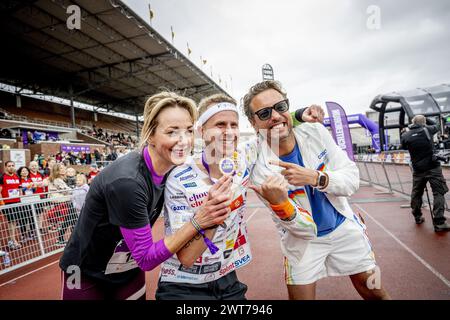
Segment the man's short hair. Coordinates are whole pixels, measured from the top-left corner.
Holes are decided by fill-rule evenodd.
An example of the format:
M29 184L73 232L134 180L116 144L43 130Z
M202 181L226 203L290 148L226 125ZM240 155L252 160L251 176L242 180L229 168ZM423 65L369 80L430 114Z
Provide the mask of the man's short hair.
M220 93L218 94L211 95L209 96L204 98L199 102L198 107L198 112L200 117L208 108L214 104L222 103L226 103L227 102L235 105L237 104L236 100L224 94Z
M273 80L267 80L258 83L251 87L248 92L243 99L243 106L242 106L244 114L245 114L251 123L254 115L253 114L250 105L254 97L260 93L270 89L273 89L279 92L285 100L287 98L287 94L284 90L280 82Z
M425 116L421 115L417 115L413 117L412 122L413 124L420 125L424 126L426 124L426 120Z
M14 165L14 161L8 160L10 161L6 161L4 165L6 167L7 167L9 163L13 163Z

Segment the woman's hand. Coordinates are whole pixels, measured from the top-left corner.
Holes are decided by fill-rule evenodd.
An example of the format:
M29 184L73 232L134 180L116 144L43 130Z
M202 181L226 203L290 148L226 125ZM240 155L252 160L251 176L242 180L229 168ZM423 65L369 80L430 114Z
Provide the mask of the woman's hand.
M286 181L283 176L275 175L267 178L261 186L252 185L248 187L256 192L271 204L274 205L280 204L288 200L288 186Z
M207 229L207 228L222 224L226 219L231 211L229 207L231 200L232 195L231 194L232 177L228 176L223 176L219 181L210 188L207 200L200 210L195 214L195 219L202 229Z

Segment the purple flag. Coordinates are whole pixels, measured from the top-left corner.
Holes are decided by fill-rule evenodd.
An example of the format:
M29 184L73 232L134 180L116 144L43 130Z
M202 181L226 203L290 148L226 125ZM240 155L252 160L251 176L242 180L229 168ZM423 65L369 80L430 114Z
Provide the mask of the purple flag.
M343 108L338 104L334 102L326 102L327 107L330 119L330 123L334 139L339 147L347 152L349 158L354 161L353 151L353 147L349 128L346 114Z

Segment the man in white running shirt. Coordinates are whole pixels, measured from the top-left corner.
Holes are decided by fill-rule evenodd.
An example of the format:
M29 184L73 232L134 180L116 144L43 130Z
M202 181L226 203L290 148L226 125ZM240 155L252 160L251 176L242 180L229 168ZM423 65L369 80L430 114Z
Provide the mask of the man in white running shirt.
M252 258L246 227L243 217L245 209L247 188L252 167L257 157L257 146L254 142L238 145L239 136L238 113L235 100L223 95L214 95L202 100L199 105L199 116L198 125L200 134L206 145L201 155L189 159L185 164L174 169L166 181L164 216L165 220L165 231L168 236L192 218L208 196L210 189L226 170L220 160L227 159L232 163L232 170L228 173L233 177L229 189L218 191L231 193L230 214L223 225L204 231L204 237L200 234L161 266L160 279L156 295L156 299L244 299L247 286L238 280L235 270L248 264ZM310 234L313 238L315 231L315 224L305 211L295 207L297 214L294 219L282 221L287 229L293 228L298 222L306 226L302 234ZM306 120L319 121L315 117L321 109L314 107L303 113ZM274 183L270 188L274 192L287 193L286 184ZM214 252L206 243L210 240L218 250ZM274 219L281 219L273 213Z

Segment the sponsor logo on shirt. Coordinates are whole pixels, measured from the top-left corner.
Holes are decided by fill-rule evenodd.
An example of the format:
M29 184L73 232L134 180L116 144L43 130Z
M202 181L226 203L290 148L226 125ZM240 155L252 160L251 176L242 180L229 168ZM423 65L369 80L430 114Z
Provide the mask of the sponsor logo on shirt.
M233 248L235 243L234 239L229 239L231 240L226 240L226 249L231 249Z
M185 266L181 265L179 267L179 271L180 271L192 274L199 274L200 272L200 266L196 265L190 266L192 267L186 268Z
M223 256L224 254L224 259L228 259L231 255L233 251L231 248L230 250L228 250L224 251ZM234 241L233 244L234 246Z
M191 180L197 177L198 175L197 173L193 173L185 176L180 177L179 179L180 181L184 181Z
M176 211L180 211L187 210L188 208L187 206L183 205L172 205L171 208L171 210Z
M212 273L208 274L204 277L204 282L209 282L215 280L215 275Z
M164 264L164 266L171 266L177 268L179 267L179 263L174 262L170 261L165 261Z
M173 276L175 276L175 272L176 273L174 269L161 267L161 275L164 276L168 275Z
M241 194L239 197L232 201L232 202L229 207L230 207L231 211L233 211L241 207L244 203L243 195Z
M178 193L175 195L170 195L169 198L173 200L180 199L184 199L185 197L185 195L183 194Z
M204 201L201 199L205 198L208 194L208 193L206 190L205 192L194 194L188 198L189 204L190 204L193 209L202 205Z
M241 267L246 264L250 261L250 256L248 253L246 256L240 259L235 261L234 264L235 268Z
M209 265L205 265L201 266L201 269L200 274L203 274L216 272L220 270L221 266L221 262L219 262Z
M207 263L213 262L218 260L220 259L220 255L215 257L214 256L210 257L212 256L208 256L204 257L204 262Z
M233 262L231 263L225 267L220 270L219 275L221 276L235 269L235 262Z
M318 155L318 159L322 159L327 154L327 150L325 149Z
M243 245L247 243L245 235L240 234L240 231L238 237L234 246L234 249L236 249Z
M189 167L180 172L173 176L176 178L177 178L188 172L190 172L192 169L192 167Z
M186 183L182 185L186 188L197 187L197 186L196 182L189 182L191 183Z
M196 277L188 276L181 274L177 274L176 278L178 279L191 280L197 280L197 278Z

